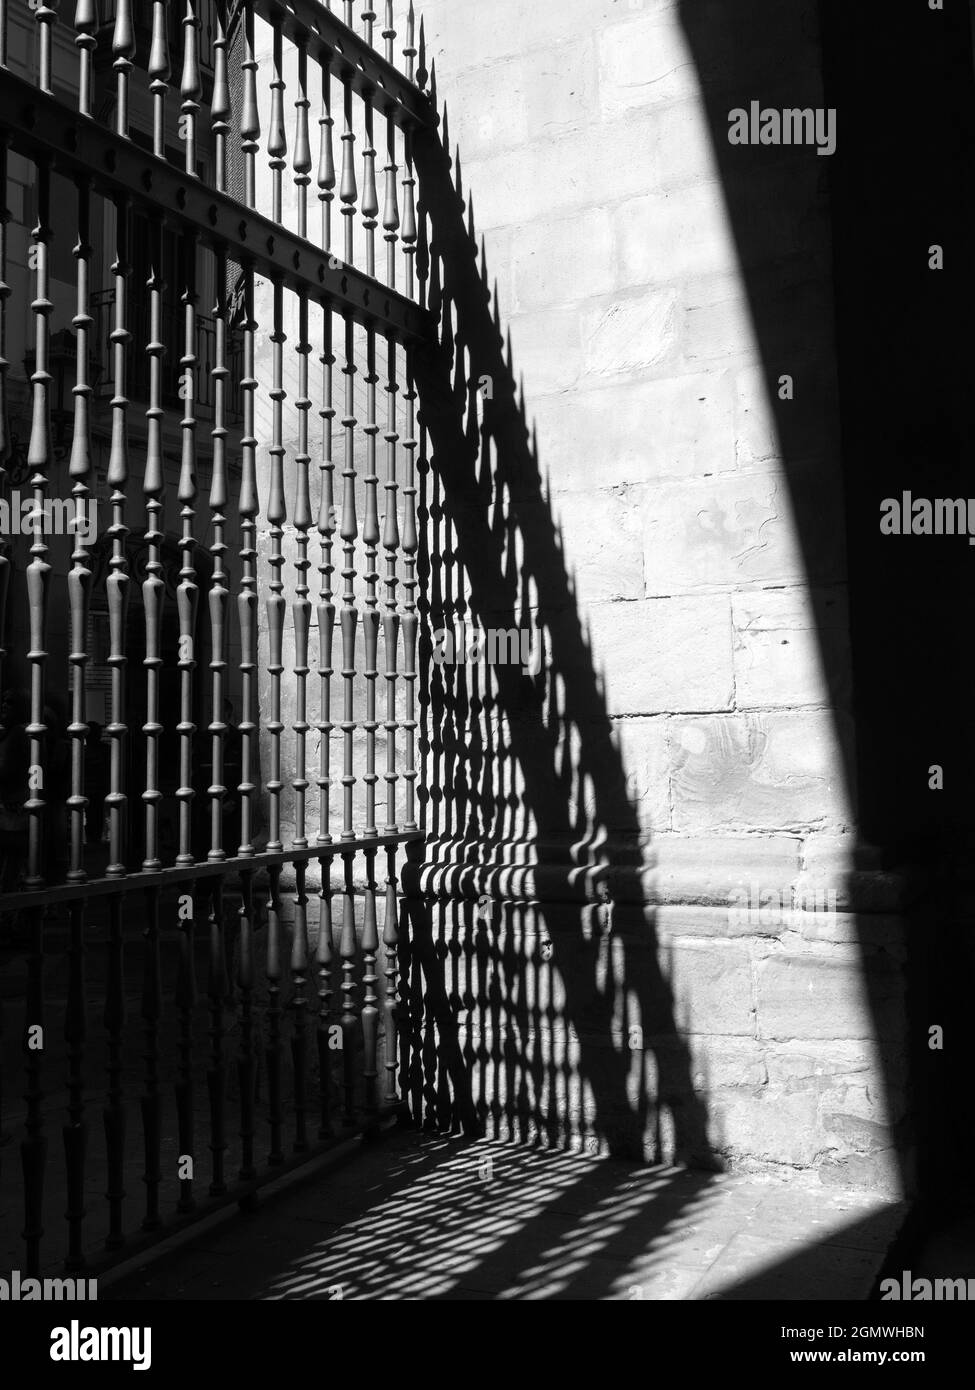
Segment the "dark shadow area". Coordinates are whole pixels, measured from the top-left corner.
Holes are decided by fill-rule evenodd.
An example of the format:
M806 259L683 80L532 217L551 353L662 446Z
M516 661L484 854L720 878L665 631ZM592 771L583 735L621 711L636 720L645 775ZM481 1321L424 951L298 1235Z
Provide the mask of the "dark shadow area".
M162 898L158 954L146 942L144 910L134 897L125 916L125 940L117 983L113 974L110 915L105 898L91 902L85 917L85 978L90 1000L83 1077L88 1104L82 1248L89 1265L95 1268L111 1256L105 1249L111 1218L105 1198L110 1162L101 1083L111 1064L111 1040L104 1022L110 1008L118 1009L125 1141L121 1144L122 1225L128 1242L138 1242L146 1205L146 1157L141 1109L146 1100L146 996L157 985L160 1003L156 1071L160 1110L159 1204L168 1228L208 1209L233 1187L243 1166L242 1059L249 1044L253 1069L251 1091L258 1163L265 1164L273 1109L270 1073L276 1067L285 1126L284 1157L292 1158L296 1093L294 1069L283 1062L295 1035L283 1014L294 1006L296 973L288 954L269 942L266 875L256 875L256 902L249 947L253 980L246 1027L241 968L241 896L234 882L216 900L203 880L196 898L196 932L180 931L176 890ZM65 913L51 913L45 922L43 977L46 1029L44 1111L49 1146L41 1206L41 1272L56 1276L65 1258L64 1222L70 1189L62 1151L70 1105L70 1047L64 1035L71 1008L72 936ZM6 1084L0 1138L0 1265L23 1268L24 1201L20 1185L19 1139L24 1131L29 1097L19 1006L28 989L32 959L26 950L0 948L0 1066ZM312 1148L342 1136L343 1053L320 1048L308 1037L302 1108ZM337 997L343 973L337 954L317 982ZM196 1154L192 1195L179 1182L179 1156L188 1150ZM276 948L280 959L280 995L275 998L264 966ZM323 1096L329 1097L329 1126L320 1128ZM214 1156L218 1148L224 1181L215 1183ZM220 1095L220 1134L214 1126L214 1101ZM355 988L362 990L362 965L353 970ZM361 1042L356 1043L356 1067L361 1066Z
M864 868L914 864L927 891L908 919L909 1093L914 1122L901 1133L905 1182L912 1183L910 1150L916 1145L921 1192L969 1179L962 1160L971 1145L971 1038L960 1024L973 979L962 871L972 836L973 741L963 645L972 620L971 550L962 536L887 536L880 533L881 502L906 490L927 498L968 497L971 487L972 150L975 146L975 88L968 7L852 5L833 0L784 7L766 0L724 5L712 0L681 0L680 15L696 67L782 450L782 458L809 584L835 584L843 602L841 534L845 520L852 640L854 748L841 719L836 728L849 788L858 805ZM729 111L756 100L764 107L836 109L836 154L728 143ZM824 624L819 633L820 656L839 708L845 703L844 675ZM876 1017L881 1012L878 984L867 963L870 906L859 916L866 988ZM841 439L832 429L834 386L822 363L836 360ZM775 387L782 372L796 377L796 400L779 401ZM928 1027L945 1026L945 1052L927 1050ZM944 767L944 791L929 789L929 767ZM929 269L931 247L944 246L944 271ZM885 1051L890 1088L898 1086L898 1063ZM825 94L820 83L818 41L824 54Z

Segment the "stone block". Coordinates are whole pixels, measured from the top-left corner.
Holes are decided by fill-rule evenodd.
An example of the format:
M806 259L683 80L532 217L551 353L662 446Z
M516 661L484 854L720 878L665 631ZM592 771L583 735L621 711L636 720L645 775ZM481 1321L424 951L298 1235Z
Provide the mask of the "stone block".
M637 123L645 129L646 161L634 160L644 171L642 186L634 191L639 195L655 190L685 189L701 183L710 183L716 197L722 197L719 165L711 125L697 92L682 99L644 109L631 110L625 129L627 139L639 140L640 135L628 133Z
M764 1085L767 1079L766 1051L764 1045L755 1038L719 1035L712 1038L698 1034L693 1038L690 1077L695 1093L704 1100L713 1093L731 1087L756 1087Z
M562 392L574 388L585 371L584 362L590 355L590 347L583 342L583 315L578 308L559 306L549 310L514 316L508 322L512 341L513 369L517 377L523 376L529 396L535 392ZM552 352L553 343L558 343L559 352Z
M786 479L756 472L651 485L641 490L647 596L727 589L747 584L799 584L805 577L801 549L796 534Z
M585 732L582 742L583 753L576 760L579 768L581 788L579 798L580 809L592 824L611 830L629 830L658 831L669 827L670 817L668 748L665 721L656 717L619 720L608 727L598 724Z
M672 720L672 823L675 831L692 835L762 830L777 833L814 829L839 830L850 821L842 748L849 732L827 712L808 711L687 718Z
M678 295L673 287L645 291L623 299L618 297L595 306L586 305L582 314L583 374L587 380L641 375L662 362L675 359L679 324Z
M515 314L553 307L611 293L618 282L613 255L616 217L605 208L585 208L567 218L541 218L520 227L511 237L513 297L509 310Z
M801 952L777 951L756 964L756 993L759 1036L770 1039L831 1039L899 1038L904 1030L904 973L883 956L869 956L864 959L856 948L817 947Z
M546 57L535 52L513 55L494 71L493 100L485 101L485 73L482 65L457 75L449 89L450 143L460 150L463 163L522 145L539 143L587 129L598 97L594 41L585 30L582 36L568 39L564 32L556 54ZM455 128L454 112L463 113ZM476 191L476 182L468 186Z
M640 519L625 488L569 495L554 502L551 511L567 566L571 573L574 599L584 609L593 603L623 599L642 599L644 590L643 559ZM537 600L543 606L552 601L546 593L546 578L540 573Z
M490 8L473 5L458 5L450 0L431 0L423 9L428 55L436 58L442 90L449 91L448 81L471 67L481 74L483 84L485 67L501 72L524 55L533 55L536 62L557 61L562 45L583 27L597 32L622 18L616 0L596 0L577 9L578 24L571 23L570 12L563 8L527 10L521 0L494 0ZM674 0L646 0L657 9L674 9Z
M681 305L681 346L686 361L691 364L738 360L747 361L757 353L758 349L749 300L738 275L726 272L703 280L701 287L689 287L685 289Z
M742 364L736 366L733 373L735 402L734 423L738 464L744 470L748 470L754 465L782 459L782 452L776 422L775 407L777 380L764 364Z
M621 204L614 212L616 284L623 290L639 285L683 280L710 275L736 276L740 273L734 237L719 186L711 182L704 182L679 190L659 190Z
M732 602L735 652L736 697L739 708L792 708L804 705L828 705L848 707L851 696L849 625L845 590L813 591L803 588L734 595Z
M752 995L752 966L747 946L738 942L698 941L689 940L669 945L664 957L664 966L674 998L674 1012L677 1029L681 1034L726 1035L752 1038L755 1033L755 1019Z
M657 123L652 112L636 111L624 120L604 128L602 142L583 140L575 132L464 162L464 184L475 192L477 229L486 232L498 227L522 227L539 216L556 217L584 207L608 207L627 198L638 196L657 184L655 158L658 141ZM603 151L616 141L643 154L639 158L616 160L606 159ZM669 110L682 111L685 121L695 117L696 104L683 104ZM677 135L679 122L674 120L673 131Z
M606 704L610 715L650 714L687 710L729 709L732 697L730 604L727 599L713 598L677 598L638 603L592 604L586 615L592 636L595 669L603 681ZM569 618L553 618L554 648L558 650L557 635Z
M813 1090L785 1094L769 1087L736 1086L708 1092L709 1137L715 1150L734 1165L743 1163L784 1164L800 1168L814 1164L824 1146L818 1124L818 1098Z
M693 903L727 905L738 902L741 891L750 890L753 884L789 886L798 874L800 840L791 837L707 836L690 839L675 834L654 838L655 863L653 877L655 900L660 903Z
M554 495L590 490L596 477L605 487L699 474L733 472L736 468L731 377L720 372L610 383L594 389L582 389L532 400L532 413L537 430L538 454Z
M633 19L629 24L609 24L599 33L597 47L599 79L599 112L602 120L611 120L634 109L645 109L655 104L676 101L697 90L697 81L694 61L677 10L663 10Z

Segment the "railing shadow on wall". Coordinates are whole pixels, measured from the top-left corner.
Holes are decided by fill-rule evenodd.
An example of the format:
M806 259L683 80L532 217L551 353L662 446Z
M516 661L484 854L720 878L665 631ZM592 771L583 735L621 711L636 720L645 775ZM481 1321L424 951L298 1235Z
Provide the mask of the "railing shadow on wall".
M417 138L415 151L429 240L418 257L430 308L440 315L439 344L414 358L421 409L421 516L427 523L422 579L427 598L421 701L425 727L420 785L426 789L427 851L403 878L414 962L412 1108L430 1128L457 1125L498 1136L715 1169L704 1103L698 1093L646 894L646 833L631 799L632 778L628 778L544 483L540 459L489 287L485 248L478 250L472 206L465 202L459 155L452 166L446 109L440 137ZM433 659L437 633L464 620L468 630L534 630L541 670L527 675L519 663L467 666ZM434 981L423 1037L419 973Z

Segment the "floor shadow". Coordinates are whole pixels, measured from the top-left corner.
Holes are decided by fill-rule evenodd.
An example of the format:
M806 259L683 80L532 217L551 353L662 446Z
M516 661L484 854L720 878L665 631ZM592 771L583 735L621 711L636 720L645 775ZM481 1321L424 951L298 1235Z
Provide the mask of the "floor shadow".
M619 1160L534 1150L523 1145L400 1133L348 1156L346 1164L275 1195L253 1213L234 1217L145 1268L98 1289L101 1302L179 1298L195 1300L439 1301L610 1300L644 1301L749 1297L749 1281L767 1298L766 1271L784 1270L781 1298L865 1299L898 1215L893 1208L876 1209L869 1199L846 1199L827 1208L820 1193L780 1182L683 1171ZM822 1236L815 1276L805 1287L790 1275L790 1253L811 1228Z

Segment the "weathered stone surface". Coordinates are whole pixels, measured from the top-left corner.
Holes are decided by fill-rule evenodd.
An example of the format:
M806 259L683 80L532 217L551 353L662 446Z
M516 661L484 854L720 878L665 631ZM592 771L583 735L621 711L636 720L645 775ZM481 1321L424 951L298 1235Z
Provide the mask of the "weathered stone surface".
M904 1029L904 975L888 957L874 956L863 959L857 948L817 947L801 952L776 952L756 964L756 995L759 1036L771 1039L824 1039L897 1038ZM863 976L866 970L870 986Z
M786 837L703 836L694 839L671 835L656 838L653 843L655 862L653 877L655 899L661 902L695 902L733 905L741 901L737 889L750 894L753 885L788 887L797 875L801 842L798 838Z
M531 224L517 228L518 254L513 260L511 313L516 314L581 301L611 293L617 281L616 263L614 258L615 216L604 207L592 207L551 222Z
M597 40L597 56L599 75L600 109L603 119L612 119L633 109L644 110L656 104L679 100L694 84L694 59L681 26L674 23L674 13L665 11L635 18L628 24L611 24L602 28Z
M529 390L543 392L564 391L575 386L583 372L584 356L589 350L583 343L581 317L577 308L559 307L511 317L508 322L512 343L514 369L519 375L523 375ZM552 353L552 343L559 343L559 353Z
M573 26L567 23L566 12L527 12L519 0L497 0L489 10L474 6L462 6L447 0L432 0L423 9L429 52L437 55L438 75L441 63L446 63L445 75L451 77L467 68L482 69L501 60L519 59L522 54L534 54L537 62L556 56L567 39L571 39ZM595 31L624 17L614 0L596 0L586 10L587 21ZM656 10L674 10L675 0L645 0ZM506 61L496 72L503 74L509 68Z
M737 262L733 235L723 203L715 199L713 185L702 183L677 192L673 190L658 191L624 203L615 212L613 223L616 239L614 261L618 284L622 287L658 283L663 280L679 283L690 277L737 273Z
M691 834L762 830L772 833L818 829L838 830L849 818L844 766L835 745L836 727L833 717L822 711L716 716L672 721L674 747L672 785L674 830Z
M603 791L599 751L601 741L598 730L587 737L587 747L594 750L595 771L584 780L581 806L586 815L612 829L638 827L643 830L658 831L669 827L670 815L668 740L665 720L657 718L629 718L613 721L612 730L618 752L611 765L620 769L607 795Z
M727 1087L758 1087L766 1084L768 1077L766 1048L758 1039L743 1037L731 1037L726 1035L715 1039L696 1036L691 1040L691 1079L696 1093L706 1098L713 1093Z
M588 34L579 39L559 44L557 60L540 58L537 53L522 52L511 56L504 66L505 98L490 102L483 101L484 75L481 67L455 76L450 89L451 140L459 140L464 162L518 146L579 131L596 101L595 45ZM464 114L459 127L454 129L454 110Z
M678 324L678 296L672 288L655 288L643 294L625 299L614 298L586 308L581 316L581 328L583 344L583 369L588 379L637 376L667 360L676 357Z
M807 704L848 706L850 699L850 663L848 617L844 590L811 593L803 586L787 590L753 592L733 596L732 611L735 630L735 670L737 703L740 708L796 708Z
M592 495L597 485L609 487L622 483L735 471L736 464L731 377L725 372L608 383L596 389L533 397L531 414L537 427L538 457L555 493L577 492Z
M748 363L737 366L735 373L735 403L734 424L738 465L744 470L771 461L777 463L781 460L781 450L774 410L772 406L776 385L771 373L764 365Z
M808 1167L818 1160L825 1146L818 1124L818 1098L813 1090L786 1094L769 1087L730 1087L708 1094L709 1131L714 1148L734 1163L747 1158L758 1162Z
M648 596L726 589L747 585L801 583L804 577L802 557L795 534L788 492L784 479L765 473L751 473L665 483L639 489L644 525L645 572Z
M621 139L646 152L642 159L606 161L598 147L572 133L464 163L465 184L475 191L478 229L485 231L524 224L526 207L537 206L549 215L566 215L580 207L609 205L644 193L652 186L661 186L666 173L677 169L673 147L665 148L668 137L647 113L636 112L606 128L606 140ZM669 136L685 140L689 151L695 135L688 130L688 122L697 121L696 106L685 104L664 108L666 114L660 124L670 124ZM696 136L698 156L710 160L709 136L700 122ZM462 138L462 123L458 126L457 139Z
M807 1040L779 1040L773 1048L767 1048L765 1052L769 1085L789 1089L800 1089L812 1083L830 1085L835 1081L861 1082L870 1076L877 1066L879 1058L878 1046L873 1039L839 1040L816 1040L811 1047Z
M680 1032L688 1034L755 1036L755 1020L752 993L750 956L746 947L736 942L697 942L688 940L668 948L666 960L667 972L674 995L677 1025Z
M611 715L651 714L665 711L730 709L732 697L730 602L720 597L663 599L659 601L593 605L587 613L591 626L595 665L605 683L606 700Z
M574 557L571 576L575 600L585 609L600 601L643 598L644 580L639 520L626 488L562 498L553 505L554 520L566 555ZM538 600L543 606L556 598L546 594L546 577L542 574L538 587Z

